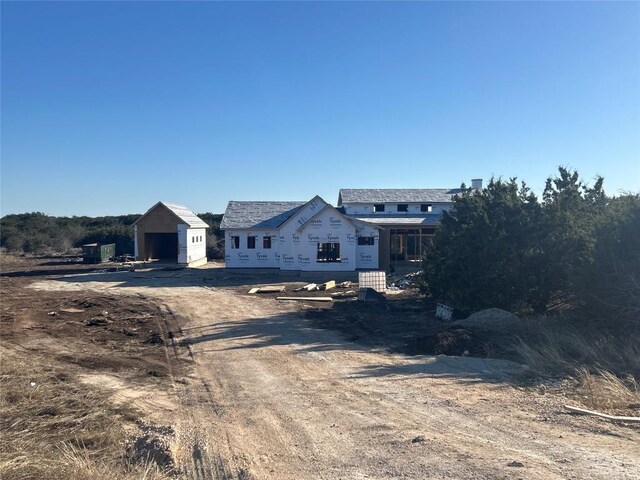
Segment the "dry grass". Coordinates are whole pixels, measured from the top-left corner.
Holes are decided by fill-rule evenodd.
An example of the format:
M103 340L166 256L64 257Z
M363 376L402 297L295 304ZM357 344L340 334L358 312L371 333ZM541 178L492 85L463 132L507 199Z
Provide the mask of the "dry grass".
M2 349L0 368L0 461L0 475L1 479L64 478L71 480L91 480L99 478L122 479L159 479L168 477L149 463L137 464L127 458L126 451L127 442L131 436L137 416L133 410L113 406L99 389L77 383L62 368L34 358L27 352Z
M532 371L543 377L568 376L573 379L576 387L570 395L581 402L587 407L611 413L637 415L640 402L640 331L610 330L604 333L601 329L588 326L578 326L567 317L542 317L529 321L515 344L515 349L522 362L530 367Z
M605 412L617 413L622 412L631 412L640 410L640 386L636 380L630 376L626 376L621 378L607 371L599 371L592 373L585 369L578 372L576 376L579 382L579 387L576 392L578 399L585 405L600 411Z

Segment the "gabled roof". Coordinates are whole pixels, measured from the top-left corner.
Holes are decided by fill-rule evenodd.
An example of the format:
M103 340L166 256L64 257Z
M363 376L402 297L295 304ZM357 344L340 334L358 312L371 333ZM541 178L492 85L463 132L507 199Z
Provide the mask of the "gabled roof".
M336 208L329 204L325 204L322 208L309 218L307 219L305 223L300 226L297 230L301 231L308 226L313 219L320 215L323 211L328 209L332 211L355 227L354 219L343 214L339 212Z
M229 201L220 226L221 229L247 228L276 228L288 219L308 202L296 201Z
M339 193L338 205L342 205L350 203L395 203L399 202L404 203L449 203L453 201L453 196L462 192L459 187L454 189L341 189Z
M313 198L308 201L304 202L302 206L301 205L300 210L302 210L308 205L315 201L318 201L320 202L325 205L321 207L319 211L313 214L312 217L314 216L320 211L328 204L323 198L316 194ZM283 226L287 223L292 220L293 215L292 215L281 223L279 226ZM310 219L298 219L298 221L302 220L304 222L300 225L303 225Z
M210 228L208 224L198 217L198 216L185 206L159 201L144 214L140 218L134 222L134 226L138 222L158 206L161 205L166 208L182 222L186 224L191 228Z
M314 218L321 214L324 210L328 209L332 211L351 224L356 228L359 226L365 226L374 228L379 229L383 229L377 225L346 215L338 209L329 204L324 204L326 205L313 215L302 225L298 229L300 232L306 228Z

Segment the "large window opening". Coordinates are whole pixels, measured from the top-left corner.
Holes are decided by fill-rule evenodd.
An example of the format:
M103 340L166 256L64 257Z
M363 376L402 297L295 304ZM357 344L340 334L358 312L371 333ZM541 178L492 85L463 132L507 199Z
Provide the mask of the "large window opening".
M434 227L429 227L418 229L390 229L390 261L420 261L426 252L427 248L430 246L435 229Z
M263 239L263 249L271 249L271 237L269 236L264 236Z
M398 204L397 207L397 211L400 212L408 212L408 204Z
M232 236L230 237L231 249L239 249L240 247L240 237L238 236Z
M383 204L374 204L374 209L373 207L374 212L384 212L385 210L385 205Z
M432 205L430 204L421 204L421 212L432 212Z
M317 243L317 262L340 262L340 243Z
M248 236L247 239L247 248L250 249L255 249L256 247L256 237L254 236Z

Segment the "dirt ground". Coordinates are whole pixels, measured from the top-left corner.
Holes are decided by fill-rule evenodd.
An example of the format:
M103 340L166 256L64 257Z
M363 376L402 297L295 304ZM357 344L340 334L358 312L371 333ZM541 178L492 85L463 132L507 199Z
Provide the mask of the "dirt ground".
M403 333L407 325L433 321L420 303L402 300L390 307L370 305L360 308L356 302L335 303L335 316L357 326L341 334L321 304L275 301L275 295L247 295L251 286L282 283L295 287L301 279L231 273L214 264L200 269L94 272L95 268L59 260L16 260L3 262L2 291L2 349L6 352L26 350L41 362L65 362L76 381L102 389L113 404L130 404L142 413L147 423L170 428L169 449L175 463L174 475L192 479L414 479L437 478L472 479L633 479L640 478L640 429L568 414L562 407L565 397L545 391L521 387L515 379L523 373L520 365L504 360L456 356L406 355L412 340ZM378 321L387 317L396 336L389 350L368 337L367 318L376 308Z

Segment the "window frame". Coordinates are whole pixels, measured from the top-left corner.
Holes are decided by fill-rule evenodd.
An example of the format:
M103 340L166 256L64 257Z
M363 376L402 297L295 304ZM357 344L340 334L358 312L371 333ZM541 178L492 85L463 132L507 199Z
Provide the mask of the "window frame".
M263 236L263 249L271 249L272 247L272 240L271 236Z
M420 205L420 211L424 213L431 213L433 209L433 206L434 205L425 203Z
M373 236L359 236L358 239L358 245L361 246L371 246L375 245L375 237Z
M247 249L256 249L256 236L254 235L248 235L247 238Z
M385 204L383 203L379 204L373 204L373 212L376 213L384 213L385 211Z
M239 249L240 247L240 236L238 235L230 235L230 244L231 242L230 248L234 250Z
M396 206L397 212L408 213L409 209L409 204L405 204L404 203L400 204L397 204Z
M316 263L341 263L340 248L340 242L317 242L317 248Z

